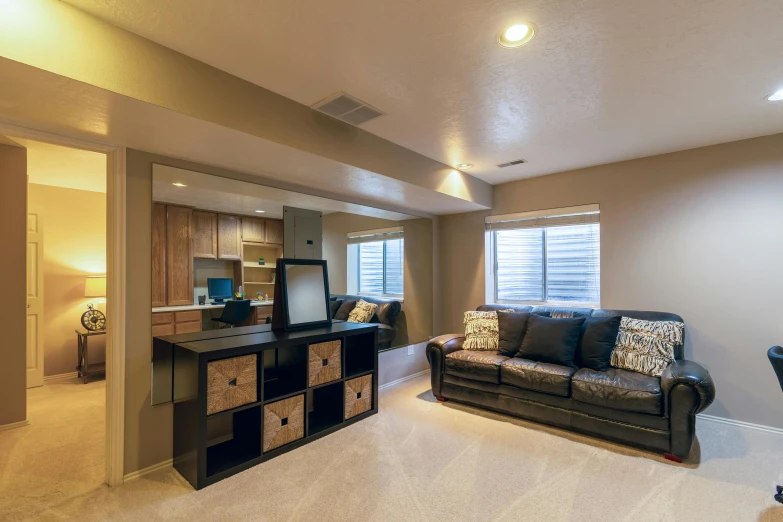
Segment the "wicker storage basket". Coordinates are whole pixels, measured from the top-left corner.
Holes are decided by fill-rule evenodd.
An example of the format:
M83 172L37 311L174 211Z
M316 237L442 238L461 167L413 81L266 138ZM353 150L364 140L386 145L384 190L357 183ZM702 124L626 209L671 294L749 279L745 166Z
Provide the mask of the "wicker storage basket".
M368 375L357 378L345 380L345 419L348 419L368 411L372 408L372 396L373 392L372 381L372 375Z
M330 341L309 345L309 386L314 386L337 380L342 377L341 356L341 340Z
M257 401L257 354L247 355L208 362L207 367L207 415L213 414Z
M264 410L263 445L264 452L277 448L304 437L304 395L298 395L293 397L265 405Z

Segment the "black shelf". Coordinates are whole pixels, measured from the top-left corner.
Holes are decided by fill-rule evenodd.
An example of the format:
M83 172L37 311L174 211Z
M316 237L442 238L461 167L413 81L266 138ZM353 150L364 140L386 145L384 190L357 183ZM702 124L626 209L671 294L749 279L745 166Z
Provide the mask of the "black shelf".
M307 388L307 376L308 352L307 345L303 344L283 349L271 349L263 351L263 392L264 402L285 397Z
M344 411L343 403L344 397L344 382L340 380L308 391L308 435L313 435L337 425L343 423Z
M261 456L261 419L262 413L260 404L234 412L229 419L210 416L207 421L207 434L215 438L215 431L222 431L227 433L224 435L232 438L207 447L206 456L207 477L226 471ZM226 422L230 419L231 425Z
M371 332L347 337L345 345L345 378L370 372L374 370L377 357L377 349L375 343L375 332Z
M260 406L262 404L259 400L255 402L244 405L231 409L218 412L208 415L208 419L211 419L236 413L248 409Z

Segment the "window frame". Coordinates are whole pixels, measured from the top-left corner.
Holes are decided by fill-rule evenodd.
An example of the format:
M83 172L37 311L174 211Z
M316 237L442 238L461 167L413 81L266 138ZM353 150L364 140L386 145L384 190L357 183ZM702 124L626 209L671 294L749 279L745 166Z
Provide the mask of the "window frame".
M486 256L489 260L485 267L486 297L486 302L497 304L512 304L540 306L557 306L601 308L601 295L600 274L601 270L600 241L600 218L598 223L599 229L599 298L599 302L548 300L547 265L547 229L552 227L543 226L530 228L539 228L543 229L542 240L542 290L543 300L522 300L498 299L498 259L496 233L501 230L486 228L485 233L485 250ZM591 209L595 206L595 212L600 213L597 205L578 207L548 211L539 211L528 213L534 217L555 217L566 214L570 211ZM518 219L509 219L509 221L526 219L524 214L509 215ZM506 229L512 230L513 226ZM580 212L574 212L576 216Z
M404 281L405 265L404 260L404 254L401 262L400 271L403 292L400 294L387 292L388 278L387 268L388 266L388 241L402 241L401 245L404 253L404 234L401 237L385 239L380 237L377 241L358 243L348 243L347 247L348 267L348 277L349 285L353 284L355 291L351 292L350 285L347 291L356 295L392 299L402 302L404 299L405 286ZM361 244L380 242L382 243L382 293L361 292ZM350 249L356 246L356 254L352 256ZM351 264L355 265L351 270Z

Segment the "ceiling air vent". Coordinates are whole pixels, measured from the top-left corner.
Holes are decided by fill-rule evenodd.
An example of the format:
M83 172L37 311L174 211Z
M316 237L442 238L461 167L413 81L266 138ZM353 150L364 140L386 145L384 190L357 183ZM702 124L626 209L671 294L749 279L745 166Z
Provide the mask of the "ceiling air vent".
M311 108L330 116L350 124L357 126L385 114L367 103L347 94L342 92L339 92L331 96L312 105Z
M503 168L515 165L526 163L526 160L522 159L518 159L512 161L497 165L497 167L502 168Z

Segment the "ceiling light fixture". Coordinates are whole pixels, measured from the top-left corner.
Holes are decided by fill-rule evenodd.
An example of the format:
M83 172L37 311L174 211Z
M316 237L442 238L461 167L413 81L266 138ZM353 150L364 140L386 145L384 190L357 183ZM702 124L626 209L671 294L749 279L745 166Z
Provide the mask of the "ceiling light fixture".
M783 89L781 89L767 96L766 99L769 101L783 101Z
M537 32L536 26L530 22L526 22L522 23L514 24L500 31L497 36L498 44L506 48L514 48L522 46L531 41Z
M475 165L467 163L466 163L459 163L455 165L455 169L456 168L460 170L466 170L471 168Z
M262 210L255 210L256 213L263 213L266 211Z
M185 187L188 186L180 182L174 182L173 185L177 187Z

